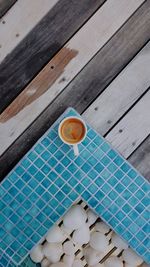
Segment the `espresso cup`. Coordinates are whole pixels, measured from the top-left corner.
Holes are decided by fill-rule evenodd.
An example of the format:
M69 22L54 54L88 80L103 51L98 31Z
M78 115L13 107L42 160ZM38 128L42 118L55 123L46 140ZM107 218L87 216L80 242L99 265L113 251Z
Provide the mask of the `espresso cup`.
M87 134L87 129L86 125L83 120L77 117L73 116L69 117L67 117L61 121L60 125L59 123L58 133L60 138L65 144L72 145L73 147L75 156L78 156L79 154L78 144L80 144L85 138Z

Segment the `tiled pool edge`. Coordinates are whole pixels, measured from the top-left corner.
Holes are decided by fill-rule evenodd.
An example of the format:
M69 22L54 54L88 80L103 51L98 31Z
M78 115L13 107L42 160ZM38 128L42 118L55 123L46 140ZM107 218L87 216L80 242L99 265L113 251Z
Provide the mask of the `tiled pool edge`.
M109 215L109 209L106 208L105 205L107 206L105 203L104 207L101 202L103 201L103 199L100 200L102 201L98 204L96 204L96 201L99 201L98 197L95 197L97 192L93 191L93 194L91 190L93 190L95 189L91 186L90 188L88 183L87 182L87 186L81 183L81 180L77 180L79 179L79 177L83 178L87 178L89 177L85 174L88 172L89 174L90 170L86 169L88 167L89 169L89 167L86 161L84 162L83 160L85 167L82 169L84 170L80 169L81 173L79 171L77 177L76 170L72 176L72 180L74 177L75 182L78 183L76 187L73 184L72 186L72 190L78 186L77 190L90 207L96 211L102 219L108 223L110 220ZM24 158L28 157L27 156L31 150L34 151L35 146L36 148L37 143L39 144L47 135L58 123L58 119L54 124L39 140L27 154ZM70 108L66 110L59 119L59 121L64 117L71 112L72 114L70 115L75 115L79 116L79 114L75 112L72 108ZM109 142L106 142L104 138L103 138L97 134L95 130L91 130L91 131L100 137L98 138L104 141L101 144L101 145ZM121 228L115 229L114 229L115 225L114 224L114 228L109 222L109 224L115 231L120 234ZM80 145L81 153L83 152L81 151L87 150L86 143L85 146ZM89 144L98 145L94 143L93 144L93 140L91 137L91 142L87 144L89 148ZM74 168L75 168L74 164L73 164L76 159L73 158L70 164L72 164ZM66 152L71 154L69 155L72 156L72 150L70 149ZM137 174L138 172L128 163L127 165L131 167ZM100 176L97 171L98 182L100 183ZM145 179L143 183L143 184L148 185L148 183ZM106 181L102 180L103 186L104 184L104 183L108 185L108 184ZM105 151L103 156L106 157L107 155L107 151ZM80 161L81 161L85 158L83 157L79 157ZM89 158L92 157L93 152L89 152L91 153L89 157ZM10 174L13 173L14 169L17 168L18 164L12 171ZM87 197L89 198L89 191L90 193L90 200L86 199ZM86 180L87 179L83 179L82 180L85 184ZM93 184L90 179L90 185L94 185ZM96 182L97 178L92 178L91 176L91 179L95 179ZM87 190L86 189L88 186L90 191ZM117 150L113 149L111 150L116 152L116 151ZM117 157L118 151L114 159ZM100 184L98 188L102 188ZM98 160L98 163L102 162L99 160ZM95 166L94 164L95 167L98 165L97 162ZM119 165L118 167L118 171L120 169ZM108 196L108 192L107 191L106 196ZM142 179L144 178L139 174ZM108 205L108 207L111 207L111 205ZM102 213L102 211L105 207L105 209ZM122 216L121 212L119 216ZM93 167L90 166L91 170ZM100 173L104 171L102 170L101 170ZM100 168L101 166L99 165L98 167ZM92 198L94 196L93 200L92 202ZM104 166L101 163L102 167ZM96 169L92 170L94 171L95 170L96 172ZM136 237L134 237L135 239L136 242ZM111 145L107 145L110 146L111 149ZM126 162L125 158L124 161L125 162ZM113 172L117 171L117 169ZM91 202L87 202L91 200ZM132 238L128 240L130 241ZM81 162L77 162L80 163L81 165ZM119 157L122 158L122 157L123 156ZM57 164L59 162L58 160ZM119 183L118 181L117 185ZM67 211L67 210L68 209L64 210ZM116 218L114 217L113 217L114 219ZM120 165L121 166L124 164ZM34 178L34 173L33 176ZM109 186L110 188L110 183ZM148 192L147 195L148 197ZM107 201L108 203L108 198ZM128 201L123 201L126 202ZM85 193L86 191L86 195ZM97 206L97 210L96 208Z

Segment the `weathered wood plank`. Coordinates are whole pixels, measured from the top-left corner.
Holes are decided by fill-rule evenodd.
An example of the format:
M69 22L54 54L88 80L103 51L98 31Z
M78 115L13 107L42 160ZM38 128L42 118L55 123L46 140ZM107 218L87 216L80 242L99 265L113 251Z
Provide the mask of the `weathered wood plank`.
M19 40L23 40L19 44L5 59L0 66L0 111L2 111L23 89L33 78L64 44L106 0L94 0L96 1L86 0L80 1L72 0L70 5L70 0L59 0L61 1L54 0L50 1L48 0L38 0L29 1L20 0L16 5L18 4L18 12L15 8L12 17L10 13L9 21L4 24L0 25L1 29L1 35L3 30L3 38L0 38L2 43L1 44L2 48L0 50L1 56L5 57L8 52L8 47L5 52L5 54L3 49L9 45L15 47L18 43ZM10 26L13 20L15 21L14 17L18 13L18 18L13 30ZM48 8L51 9L45 17L35 26L35 25L48 10ZM8 27L9 37L6 34L6 28L3 27ZM20 33L20 36L16 37L16 33ZM52 6L57 2L57 3L52 9ZM30 30L30 32L25 38L25 36ZM8 41L10 37L12 41ZM31 32L34 25L35 27ZM42 12L40 10L42 6Z
M24 39L25 37L36 25L46 14L58 1L59 0L51 0L53 1L45 0L31 0L33 1L28 0L24 1L25 0L20 0L16 2L16 4L10 10L3 18L0 24L0 37L1 35L0 42L1 46L0 53L0 64L8 54L10 54L13 49L18 45L20 41Z
M150 134L147 138L138 148L130 157L129 160L132 165L136 168L150 181Z
M117 121L135 102L142 94L146 91L150 84L150 41L141 51L127 66L120 74L107 88L89 107L84 114L84 118L91 121L93 127L97 130L103 135L110 129L111 125L114 125Z
M6 13L17 0L0 0L0 18Z
M36 141L51 125L61 114L69 106L76 108L79 113L82 113L90 104L105 88L133 57L149 38L150 18L150 2L147 1L113 37L101 50L97 55L82 71L73 81L55 100L34 122L13 144L0 159L0 164L3 168L0 168L0 178L2 179L18 161L30 148ZM130 45L130 41L132 38L132 45Z
M141 3L144 0L130 1L130 5L126 5L125 2L118 0L110 0L103 5L95 14L58 53L54 57L38 75L27 87L1 115L0 118L0 137L1 141L0 148L0 156L15 140L36 118L70 82L81 70L98 51L121 26L129 17ZM89 32L92 38L89 41ZM108 16L110 20L107 20Z
M148 90L148 91L141 99L127 114L106 136L106 139L127 158L132 152L136 149L149 134L150 132L150 116L148 115L150 110L150 90ZM134 150L133 149L134 146Z

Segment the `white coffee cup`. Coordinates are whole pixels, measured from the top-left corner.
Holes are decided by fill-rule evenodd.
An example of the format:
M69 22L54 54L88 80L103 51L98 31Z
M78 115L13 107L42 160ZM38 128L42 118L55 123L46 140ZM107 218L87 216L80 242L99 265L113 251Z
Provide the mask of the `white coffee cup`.
M67 118L63 119L59 125L58 132L60 138L65 144L72 145L73 147L75 156L78 156L79 154L78 144L80 144L85 138L87 134L87 128L85 122L80 118L75 116L71 116L69 117L65 117ZM69 137L65 136L65 131L68 131L68 135ZM68 138L70 137L70 139Z

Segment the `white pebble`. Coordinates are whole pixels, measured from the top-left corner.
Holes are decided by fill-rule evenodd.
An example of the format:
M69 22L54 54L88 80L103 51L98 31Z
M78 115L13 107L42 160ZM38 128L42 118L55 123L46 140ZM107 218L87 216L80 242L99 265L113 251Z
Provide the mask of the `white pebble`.
M105 223L101 221L102 222L97 222L95 225L95 231L96 231L100 232L104 234L108 233L110 231L110 227Z
M50 243L59 243L64 241L64 237L63 232L60 228L60 227L56 225L52 227L48 232L46 236L46 240Z
M62 262L56 262L58 263L54 263L49 266L51 267L66 267L66 265Z
M113 231L111 242L112 240L113 245L118 248L123 249L127 249L128 248L128 244L121 238L115 233Z
M83 251L83 254L87 263L88 263L88 265L92 266L99 263L100 261L103 257L104 256L97 251L90 247L86 247Z
M62 256L63 252L62 245L61 243L50 243L46 242L43 246L43 251L44 255L48 258L49 261L50 259L50 262L55 263L59 261L61 256Z
M49 267L50 263L50 261L46 258L44 258L41 263L41 267Z
M69 235L71 234L73 230L64 226L64 224L61 225L61 230L63 231L64 235L68 236Z
M104 234L103 234L99 232L94 232L91 234L90 241L90 246L94 249L98 251L103 252L106 250L107 250L107 249L109 242Z
M63 261L66 265L68 267L72 267L72 265L74 261L75 256L73 255L64 255L63 260Z
M67 255L74 255L75 253L75 248L72 242L70 241L66 241L63 245L63 252Z
M113 256L109 258L105 261L105 267L123 267L123 262L121 261L122 260L117 257Z
M79 205L74 205L76 206L72 206L71 208L65 216L64 215L63 223L66 228L72 229L74 230L79 228L84 224L85 224L87 217L87 215L84 209Z
M88 222L86 223L90 226L89 227L94 224L98 217L93 211L89 210L88 209L87 214Z
M122 257L125 262L130 264L131 265L135 266L138 265L142 264L143 260L143 259L134 252L129 248L125 250L124 250L122 254Z
M90 238L90 233L89 226L86 224L85 223L82 227L74 231L72 239L73 239L73 242L78 244L82 246L83 244L87 244L89 242Z
M84 266L82 261L78 259L76 259L73 264L72 267L84 267Z
M38 245L32 249L32 250L30 254L30 256L33 262L38 263L40 263L42 260L44 256L43 254L42 247L40 244Z

